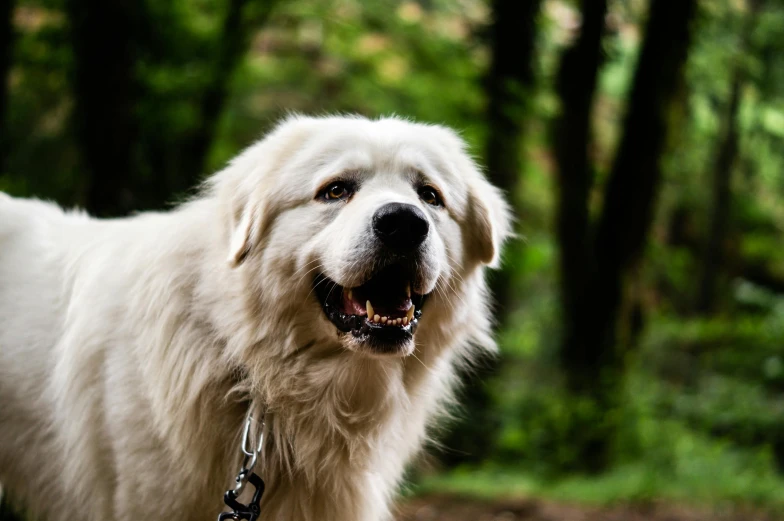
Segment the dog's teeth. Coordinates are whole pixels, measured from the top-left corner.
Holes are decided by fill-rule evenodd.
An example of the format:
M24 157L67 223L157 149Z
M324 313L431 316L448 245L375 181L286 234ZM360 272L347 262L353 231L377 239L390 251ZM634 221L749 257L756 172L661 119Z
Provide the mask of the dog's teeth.
M410 298L411 290L411 286L409 281L406 285L406 297L409 298Z
M402 323L404 326L407 325L409 320L408 317L404 317L402 320Z
M410 321L414 318L413 317L415 312L415 305L412 304L408 311L407 312L406 316L409 322Z
M375 313L370 301L368 300L367 299L366 306L366 310L368 318L370 318L374 317Z
M347 292L347 296L349 300L353 300L353 289L349 288Z
M382 323L386 323L388 321L388 317L384 316L380 318Z
M373 321L376 323L379 323L381 321L381 317L377 314L376 313L373 317Z

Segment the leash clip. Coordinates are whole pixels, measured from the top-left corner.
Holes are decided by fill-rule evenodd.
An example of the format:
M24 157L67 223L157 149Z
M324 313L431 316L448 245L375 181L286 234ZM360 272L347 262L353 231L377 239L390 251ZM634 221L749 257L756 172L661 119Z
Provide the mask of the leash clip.
M256 488L251 500L247 505L241 503L237 500L238 494L233 490L226 491L224 495L224 503L232 509L232 512L224 512L219 514L218 521L224 521L228 520L237 521L241 520L254 521L258 520L260 513L260 501L264 492L265 486L263 481L257 474L250 472L243 480L248 481ZM238 474L238 481L240 477Z
M253 447L251 444L255 437L251 435L252 425L255 420L250 414L245 423L241 448L243 453L243 462L240 471L237 476L234 491L238 497L254 468L257 462L259 454L262 450L264 438L264 422L262 419L257 443Z
M218 521L230 520L235 521L243 520L252 521L257 521L260 511L259 504L265 489L265 485L262 479L253 471L263 447L264 431L264 420L260 422L261 426L257 442L251 446L255 439L251 432L254 418L249 414L244 427L241 448L243 455L243 460L241 468L236 477L234 488L226 491L224 495L224 503L233 510L219 514ZM238 498L249 481L255 489L251 501L246 505L239 502Z

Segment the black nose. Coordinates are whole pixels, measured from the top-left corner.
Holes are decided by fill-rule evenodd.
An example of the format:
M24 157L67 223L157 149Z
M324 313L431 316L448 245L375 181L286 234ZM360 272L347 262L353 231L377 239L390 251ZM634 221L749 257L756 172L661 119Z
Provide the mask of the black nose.
M426 216L418 207L409 204L395 203L389 203L378 209L373 216L373 228L377 237L390 249L397 253L404 253L412 251L422 244L428 234L429 226Z

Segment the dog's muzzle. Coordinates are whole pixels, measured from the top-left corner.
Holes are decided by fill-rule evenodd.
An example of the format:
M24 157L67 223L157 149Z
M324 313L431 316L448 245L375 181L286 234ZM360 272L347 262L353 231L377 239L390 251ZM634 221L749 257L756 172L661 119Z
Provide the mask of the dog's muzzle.
M421 272L423 264L423 247L430 231L429 221L421 209L411 204L389 203L377 208L372 218L372 227L375 243L375 255L359 263L374 267L367 270L370 275L361 284L351 287L346 287L322 273L314 278L314 290L326 316L342 334L350 334L374 352L388 354L399 354L406 351L418 325L427 295L415 292L417 288L426 287Z

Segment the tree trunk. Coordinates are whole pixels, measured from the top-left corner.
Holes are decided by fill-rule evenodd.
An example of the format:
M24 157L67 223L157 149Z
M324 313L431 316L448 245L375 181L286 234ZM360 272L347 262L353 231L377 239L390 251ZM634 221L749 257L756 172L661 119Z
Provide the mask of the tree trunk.
M12 61L14 30L13 24L14 0L4 0L0 5L0 176L4 173L5 158L7 153L7 145L6 132L8 99L9 95L8 86L9 82L8 79Z
M488 131L485 155L489 176L494 183L509 195L511 202L515 206L517 188L522 174L522 147L524 123L527 112L528 101L534 87L534 55L536 20L542 0L492 0L492 22L490 30L491 65L486 80L488 103L486 116ZM511 307L510 277L509 268L506 267L494 275L492 282L494 296L501 316L505 315Z
M220 121L220 117L227 98L234 73L246 52L254 29L264 25L272 10L274 0L230 0L222 29L216 44L216 51L211 70L211 78L201 97L198 120L201 124L184 144L183 163L181 167L185 175L174 176L175 183L171 188L171 193L177 193L192 187L205 172L206 162ZM253 16L245 12L255 6L259 11Z
M591 113L598 72L601 62L601 43L607 6L606 0L584 0L582 6L582 29L579 37L572 46L564 52L557 78L556 90L561 100L561 114L553 124L553 142L558 184L557 231L559 247L559 258L561 299L563 318L566 324L577 324L584 312L586 291L591 260L590 243L590 231L589 196L594 175L587 155L591 136ZM566 364L580 363L580 353L574 353L566 347L563 354L568 357ZM566 346L576 345L578 339L568 338L564 341Z
M589 196L593 180L593 173L587 151L591 140L591 116L597 77L602 60L601 43L604 32L607 4L605 0L584 0L581 7L582 26L580 34L575 43L564 51L557 77L556 91L561 101L561 111L551 127L558 184L557 203L557 234L559 250L560 295L564 324L577 324L584 310L590 263L590 227ZM580 417L573 420L580 440L574 440L582 448L581 462L588 468L597 467L589 457L595 442L583 434L595 432L582 427ZM579 354L565 348L561 352L566 368L580 362ZM574 339L564 339L566 347L574 345Z
M570 391L590 401L595 414L582 418L581 462L590 471L602 470L609 462L609 450L618 427L617 407L621 391L628 345L618 334L621 310L629 303L623 299L628 290L627 279L632 275L642 254L653 216L653 209L661 174L659 161L665 147L668 115L679 85L690 41L690 25L696 9L696 0L667 1L652 0L643 44L630 95L623 133L605 191L602 211L594 237L584 240L590 247L582 267L584 280L577 282L565 305L573 307L565 314L568 320L561 350L561 358ZM565 269L581 269L567 259ZM565 281L580 277L566 273Z
M746 72L742 65L742 60L748 49L751 32L756 25L757 15L762 7L762 0L754 0L749 3L749 11L745 18L736 57L736 62L732 77L730 98L713 167L712 204L710 211L708 231L703 251L701 276L697 300L697 313L708 314L715 312L717 308L717 290L720 276L726 264L725 244L730 222L731 200L731 182L732 174L739 152L738 113L742 88L746 77Z
M137 3L132 0L68 0L67 6L71 27L75 62L73 84L75 103L74 114L83 166L88 182L84 203L87 210L99 216L125 215L135 208L131 181L134 170L134 145L138 134L134 111L137 92L134 57L134 23Z
M730 219L731 187L731 177L738 153L739 141L737 122L741 85L740 72L736 70L732 78L731 95L723 130L713 170L712 202L707 239L703 250L702 271L698 296L697 311L707 315L716 309L716 293L719 275L724 262L724 246Z
M527 115L528 97L533 89L535 75L533 67L536 21L542 0L493 0L490 33L491 63L485 83L488 102L486 117L488 131L485 153L488 172L491 180L508 194L514 206L515 194L522 172L522 147L524 120ZM490 412L491 397L487 384L488 377L498 370L498 361L487 359L475 368L465 370L461 376L465 384L461 402L467 404L469 423L452 429L443 444L451 450L443 459L447 465L479 461L485 456L498 428L497 418ZM510 309L510 266L494 273L491 284L499 316L504 317Z

